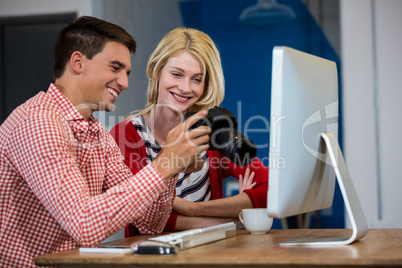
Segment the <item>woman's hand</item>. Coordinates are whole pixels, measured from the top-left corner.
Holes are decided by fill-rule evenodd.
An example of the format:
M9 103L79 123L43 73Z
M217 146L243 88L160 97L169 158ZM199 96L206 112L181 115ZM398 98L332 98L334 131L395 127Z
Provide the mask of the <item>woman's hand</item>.
M239 193L241 193L245 190L248 189L252 189L256 184L256 182L253 182L255 174L256 173L252 172L250 170L248 167L244 175L244 179L242 175L239 176Z
M251 189L257 184L253 181L256 174L247 167L245 174L239 176L239 195L236 196L201 202L192 202L181 198L176 196L174 201L173 208L176 212L185 216L193 217L197 216L218 217L237 217L242 208L249 208L254 207L250 199L246 193L242 192L247 189Z

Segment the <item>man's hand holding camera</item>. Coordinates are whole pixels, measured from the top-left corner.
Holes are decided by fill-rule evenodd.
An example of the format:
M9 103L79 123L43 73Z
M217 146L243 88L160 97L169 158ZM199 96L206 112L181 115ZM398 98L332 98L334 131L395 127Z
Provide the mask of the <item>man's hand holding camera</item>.
M208 126L202 126L189 130L192 125L207 115L207 111L201 111L186 119L185 121L178 125L169 132L165 144L161 146L163 147L157 158L153 162L153 164L165 179L167 180L186 169L193 171L198 169L194 167L194 163L197 163L197 155L202 152L208 150L211 130Z

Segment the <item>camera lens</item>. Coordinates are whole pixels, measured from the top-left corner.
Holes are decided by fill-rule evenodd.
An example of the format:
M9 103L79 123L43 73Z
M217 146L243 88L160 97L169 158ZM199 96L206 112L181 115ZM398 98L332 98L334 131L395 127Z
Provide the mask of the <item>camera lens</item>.
M223 156L227 158L236 165L243 166L249 165L254 159L256 157L257 149L254 143L249 139L238 131L237 130L237 122L234 116L227 110L221 107L214 107L208 111L208 115L193 125L190 129L198 127L202 125L211 127L211 131L210 137L209 150L218 151ZM185 120L195 113L187 113L183 119Z
M253 161L256 156L257 150L255 144L249 139L236 130L234 129L225 129L215 133L212 133L210 143L210 150L214 150L219 152L223 156L227 157L230 161L237 165L242 166L248 165Z

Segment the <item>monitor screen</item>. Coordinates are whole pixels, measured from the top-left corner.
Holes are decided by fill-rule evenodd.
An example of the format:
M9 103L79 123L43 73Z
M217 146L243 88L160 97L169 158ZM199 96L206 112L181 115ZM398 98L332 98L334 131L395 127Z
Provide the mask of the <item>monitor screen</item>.
M352 197L352 208L357 208L359 216L363 215L362 226L364 227L365 219L352 184L337 141L338 123L338 78L336 63L310 54L287 47L274 47L273 51L271 99L269 186L267 202L267 209L270 216L276 218L282 218L331 207L335 189L335 181L337 177L344 199L347 191ZM345 200L347 211L349 212L349 200ZM355 218L351 214L353 222ZM350 241L347 237L344 241Z

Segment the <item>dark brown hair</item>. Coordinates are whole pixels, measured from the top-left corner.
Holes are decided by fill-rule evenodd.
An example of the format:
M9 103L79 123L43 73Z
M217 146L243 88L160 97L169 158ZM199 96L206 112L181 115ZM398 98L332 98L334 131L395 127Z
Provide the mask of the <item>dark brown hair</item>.
M79 51L89 59L92 59L92 57L102 51L105 45L109 41L114 41L125 45L131 53L135 53L136 47L136 43L132 36L121 27L115 24L94 17L84 16L76 19L69 23L60 33L53 50L54 62L54 67L53 80L61 77L64 72L66 65L74 51Z

